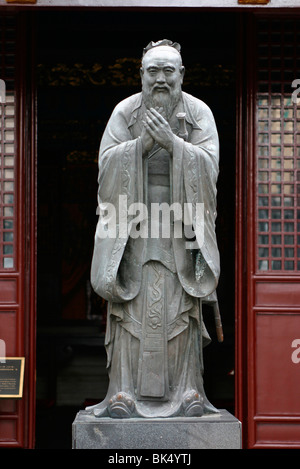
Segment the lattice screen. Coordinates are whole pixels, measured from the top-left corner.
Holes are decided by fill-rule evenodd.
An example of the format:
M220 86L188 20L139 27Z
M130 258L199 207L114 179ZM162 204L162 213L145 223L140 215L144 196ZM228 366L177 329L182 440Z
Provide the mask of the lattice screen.
M0 41L1 52L0 73L1 85L6 87L5 100L2 92L0 108L0 146L1 150L0 163L0 270L10 269L15 267L15 235L16 231L15 220L16 215L15 210L15 203L16 191L15 182L16 178L15 143L15 95L14 91L15 63L15 49L16 35L15 20L7 17L0 17Z
M300 106L292 101L292 81L300 77L300 22L296 20L271 20L259 22L259 38L257 64L258 68L257 79L257 145L256 152L257 156L256 165L257 195L256 199L257 229L257 270L262 271L293 271L300 270L299 228L300 214Z

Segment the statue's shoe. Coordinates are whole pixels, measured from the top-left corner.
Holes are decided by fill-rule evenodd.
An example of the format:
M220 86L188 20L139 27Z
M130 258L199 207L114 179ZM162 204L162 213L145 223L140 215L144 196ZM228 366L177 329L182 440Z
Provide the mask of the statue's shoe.
M198 417L203 415L204 411L203 398L197 391L193 390L185 393L183 397L183 401L182 405L184 416L191 417L197 416Z
M127 393L123 392L119 392L112 397L109 401L108 408L107 408L109 415L113 418L128 418L132 417L135 409L135 404L131 397Z

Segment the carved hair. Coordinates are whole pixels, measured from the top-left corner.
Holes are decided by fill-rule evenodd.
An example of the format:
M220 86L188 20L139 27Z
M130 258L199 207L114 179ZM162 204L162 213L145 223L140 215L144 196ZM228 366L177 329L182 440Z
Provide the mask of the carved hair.
M167 46L171 47L177 51L180 55L181 48L180 44L176 42L172 42L172 41L167 39L163 39L156 42L151 41L143 50L143 56L150 50L156 47L163 46Z

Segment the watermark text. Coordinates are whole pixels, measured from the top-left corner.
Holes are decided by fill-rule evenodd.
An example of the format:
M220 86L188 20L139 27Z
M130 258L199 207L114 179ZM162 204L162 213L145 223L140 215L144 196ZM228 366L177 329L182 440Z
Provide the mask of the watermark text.
M119 195L117 209L113 203L99 203L97 210L99 217L97 228L97 236L102 239L109 238L147 238L157 239L160 238L170 239L171 237L178 238L186 238L186 249L198 249L202 247L204 242L204 227L205 223L204 216L204 203L184 203L183 206L179 203L151 203L150 208L146 205L142 203L133 203L128 205L127 195Z

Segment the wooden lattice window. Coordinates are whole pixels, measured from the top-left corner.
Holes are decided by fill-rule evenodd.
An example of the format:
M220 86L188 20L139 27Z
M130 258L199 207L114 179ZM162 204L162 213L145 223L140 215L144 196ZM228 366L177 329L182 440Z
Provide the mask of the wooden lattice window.
M287 271L291 273L300 270L300 237L299 233L300 215L300 107L292 98L293 89L292 84L300 70L300 23L298 19L281 21L273 20L259 21L258 42L258 57L256 127L257 140L256 155L256 171L257 189L256 200L257 250L256 254L258 271Z
M15 120L15 58L16 28L14 18L4 17L0 18L1 57L0 70L1 88L2 88L0 108L0 146L1 150L0 161L0 271L15 268L16 224L16 215L15 211L16 197L16 160L15 129L16 125Z

